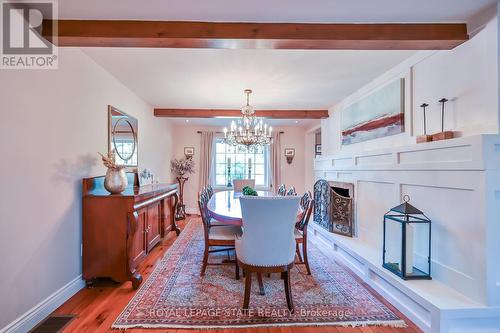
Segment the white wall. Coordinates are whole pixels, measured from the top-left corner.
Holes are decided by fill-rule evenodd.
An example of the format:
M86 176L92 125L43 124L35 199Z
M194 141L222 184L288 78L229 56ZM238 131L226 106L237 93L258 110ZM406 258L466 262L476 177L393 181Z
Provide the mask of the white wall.
M427 129L430 134L440 131L440 106L437 101L443 97L450 99L446 106L445 129L457 131L458 136L466 136L478 134L497 134L499 129L498 102L498 76L497 19L495 18L469 41L451 51L423 51L390 70L357 91L330 109L330 117L322 121L322 147L324 156L341 152L354 152L389 147L399 146L415 143L415 136L423 134L423 123L420 105L425 102L429 104ZM349 105L398 77L405 78L405 92L406 110L405 119L406 133L345 146L340 145L341 121L341 111Z
M169 121L152 117L152 107L135 95L78 49L59 49L59 70L2 70L0 74L0 101L1 119L0 123L1 151L1 192L0 274L2 281L0 285L0 328L7 325L54 292L81 274L80 246L81 242L81 181L83 177L102 175L106 171L99 162L97 152L105 152L107 148L107 105L110 104L138 118L139 122L139 158L140 168L148 167L163 181L171 179L168 165L171 153L171 131Z
M305 129L301 127L277 127L276 130L285 132L281 136L281 179L281 183L284 183L287 187L294 186L299 194L303 193L305 189L305 174L307 159L305 144ZM288 164L284 155L285 148L295 148L295 156L292 163Z
M200 189L200 175L199 171L200 161L200 153L201 135L196 132L199 131L219 131L222 129L214 127L192 126L188 124L182 125L175 124L174 129L175 146L173 148L173 158L179 159L184 157L184 147L194 147L195 151L195 155L193 157L195 164L195 174L189 176L189 180L185 183L184 192L184 203L186 206L187 213L194 214L198 214L197 194Z
M304 179L305 191L310 191L312 194L313 190L315 181L314 166L314 160L316 155L315 152L315 146L316 142L315 138L317 133L321 128L320 123L306 130L305 137L305 164L304 168L305 170Z
M288 126L286 127L273 127L273 131L285 131L281 136L281 146L282 150L281 154L282 182L288 187L292 185L296 187L298 193L304 192L306 186L305 182L306 164L312 174L312 158L307 153L305 149L305 138L306 132L305 128L297 126ZM183 151L184 147L195 147L195 152L194 161L197 167L197 173L191 176L185 186L184 200L186 205L186 209L188 213L198 213L197 198L197 194L200 189L199 183L199 174L198 167L200 163L200 144L201 138L197 131L221 131L220 127L185 125L175 125L174 127L175 146L173 152L175 158L180 158L184 156ZM295 148L295 157L292 164L288 164L284 155L284 148Z

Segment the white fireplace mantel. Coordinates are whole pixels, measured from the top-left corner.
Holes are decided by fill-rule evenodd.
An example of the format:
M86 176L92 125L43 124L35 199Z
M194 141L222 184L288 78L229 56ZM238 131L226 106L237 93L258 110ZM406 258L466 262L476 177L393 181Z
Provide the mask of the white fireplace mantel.
M315 160L315 178L333 181L351 182L355 184L355 215L356 237L349 238L327 232L311 222L311 239L321 245L324 250L333 252L368 283L392 302L404 313L427 332L450 332L464 325L472 325L476 332L500 326L500 265L498 259L500 252L500 135L479 135L442 141L369 151L345 153L332 156L324 156ZM382 267L382 221L384 213L401 202L402 195L411 196L411 203L426 213L432 220L432 281L403 281Z

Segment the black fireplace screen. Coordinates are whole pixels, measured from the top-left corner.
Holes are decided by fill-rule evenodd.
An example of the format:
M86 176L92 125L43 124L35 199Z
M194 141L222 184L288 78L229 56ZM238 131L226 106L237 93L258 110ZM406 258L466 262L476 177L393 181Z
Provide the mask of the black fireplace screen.
M352 184L329 182L325 180L318 180L314 186L314 197L315 203L313 221L325 229L331 232L351 237L353 236L353 196L354 185Z

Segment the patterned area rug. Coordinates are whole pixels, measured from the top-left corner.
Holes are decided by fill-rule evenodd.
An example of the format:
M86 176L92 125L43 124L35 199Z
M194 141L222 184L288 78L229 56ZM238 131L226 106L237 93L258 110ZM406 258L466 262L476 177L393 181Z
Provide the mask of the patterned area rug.
M347 270L325 255L314 246L309 246L312 275L306 275L304 265L295 265L292 274L292 293L296 312L290 314L286 305L283 283L279 274L273 274L270 278L264 277L265 295L261 297L256 279L253 283L249 309L246 313L241 309L244 289L244 278L235 281L234 265L208 266L205 277L199 277L203 251L203 230L200 220L192 220L185 228L179 237L165 255L111 327L120 329L137 327L150 328L223 328L273 326L305 326L332 325L353 326L380 325L396 327L406 327L405 323L380 301Z

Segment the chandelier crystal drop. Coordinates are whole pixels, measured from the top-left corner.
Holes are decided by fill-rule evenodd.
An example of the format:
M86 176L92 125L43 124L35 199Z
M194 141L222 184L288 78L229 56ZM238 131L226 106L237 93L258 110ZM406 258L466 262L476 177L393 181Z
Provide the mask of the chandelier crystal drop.
M264 146L270 144L271 141L272 127L264 123L262 119L257 119L255 116L255 110L249 103L249 96L253 91L247 88L244 92L246 95L246 105L241 108L242 115L241 118L236 121L232 121L229 128L224 128L224 142L235 146L239 145L243 145L248 148L259 145Z

